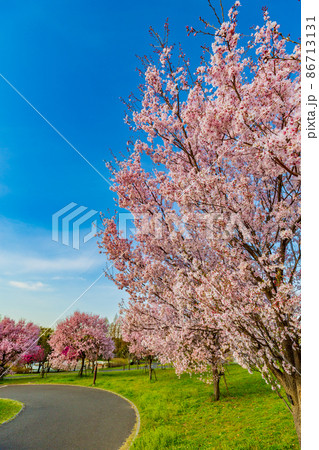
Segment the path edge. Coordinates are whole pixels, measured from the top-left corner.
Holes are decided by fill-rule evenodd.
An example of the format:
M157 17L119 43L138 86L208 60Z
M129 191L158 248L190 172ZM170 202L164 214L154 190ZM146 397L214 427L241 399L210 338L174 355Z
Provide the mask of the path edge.
M20 410L13 416L5 421L1 423L0 422L0 427L9 422L10 422L16 418L25 408L25 404L19 401L7 398L5 399L10 400L11 400L15 402L20 404L21 406ZM0 387L0 389L3 388L10 386L8 385L4 385Z
M132 431L129 436L119 449L120 450L128 450L136 439L138 434L140 430L141 421L139 412L137 407L132 401L120 394L110 390L97 387L76 385L61 383L45 383L44 385L65 386L71 386L91 389L95 390L99 390L111 393L120 397L128 402L134 410L136 417L136 421ZM44 384L41 383L17 383L16 386L26 386L35 385L40 386ZM23 403L19 402L23 406L17 414L1 424L0 426L12 420L19 415L25 406ZM16 385L12 383L13 384L1 386L0 389L6 387Z

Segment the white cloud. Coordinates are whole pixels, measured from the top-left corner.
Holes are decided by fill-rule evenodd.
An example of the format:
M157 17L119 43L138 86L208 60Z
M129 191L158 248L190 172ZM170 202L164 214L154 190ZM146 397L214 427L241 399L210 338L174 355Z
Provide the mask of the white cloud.
M6 218L0 215L0 303L1 315L11 317L17 320L24 318L48 327L76 298L81 297L70 310L68 314L77 309L112 318L118 310L118 304L125 295L124 291L119 291L114 284L103 276L98 282L88 289L102 272L106 264L106 256L99 252L94 238L76 250L51 240L51 227L45 228ZM2 168L0 163L0 172Z
M93 240L84 245L79 251L52 241L51 230L47 230L42 228L37 228L20 222L7 219L0 216L0 273L4 276L12 278L19 274L28 274L28 278L37 279L41 279L45 275L52 277L80 277L92 270L97 271L101 271L105 263L105 257L99 254L97 246Z
M5 265L15 267L20 272L39 272L44 273L82 271L87 270L96 265L97 261L86 257L70 258L64 258L54 257L50 258L36 257L24 257L20 254L7 254L0 258L0 265L4 266Z
M17 253L3 252L0 257L0 267L3 274L17 273L42 274L58 274L68 272L68 273L73 272L80 273L96 267L101 266L101 262L97 258L86 256L67 258L52 256L51 258L37 257L29 257L21 253Z
M85 279L84 277L78 276L53 276L51 279L55 281L60 281L73 280L84 281Z
M46 290L48 287L48 285L38 281L39 282L35 282L27 281L29 282L13 281L9 281L9 285L10 285L17 288L22 289L33 291Z

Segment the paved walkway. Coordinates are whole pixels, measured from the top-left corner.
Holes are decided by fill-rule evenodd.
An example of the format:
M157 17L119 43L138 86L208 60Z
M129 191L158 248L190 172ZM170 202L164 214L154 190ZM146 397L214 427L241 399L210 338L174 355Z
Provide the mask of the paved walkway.
M9 398L23 402L25 406L21 413L13 420L0 426L0 450L6 450L47 449L64 450L82 449L87 450L93 449L98 450L118 450L132 432L136 421L136 414L130 403L118 396L103 390L72 386L46 385L11 385L0 388L0 398Z

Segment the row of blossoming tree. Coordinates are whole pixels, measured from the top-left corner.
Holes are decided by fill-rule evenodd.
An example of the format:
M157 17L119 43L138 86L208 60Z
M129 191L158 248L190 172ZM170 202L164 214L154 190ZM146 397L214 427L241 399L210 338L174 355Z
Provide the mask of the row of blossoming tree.
M0 378L10 371L11 368L20 364L27 364L31 362L31 359L35 361L39 360L42 355L41 347L37 345L40 334L40 328L36 325L30 322L28 323L22 320L17 322L5 316L0 322Z
M36 363L44 369L46 365L55 369L74 369L79 361L82 361L78 375L82 376L85 360L87 360L97 367L96 361L100 357L107 360L113 356L114 344L109 334L108 324L105 319L97 315L82 313L76 311L73 315L60 322L54 331L50 329L41 328L31 322L27 323L22 320L17 322L7 317L0 321L0 378L9 373L12 368Z
M50 356L50 361L53 367L60 369L74 369L80 359L81 362L79 374L82 377L85 361L87 360L94 364L101 357L107 360L113 357L114 344L112 339L108 335L108 325L105 319L97 315L75 312L72 316L59 323L50 339L50 344L53 350Z
M245 368L259 371L275 390L283 388L300 439L300 399L301 377L300 338L300 44L282 34L279 25L270 18L265 8L262 27L257 26L249 38L239 34L237 20L238 0L224 19L210 4L219 23L216 27L203 20L204 31L187 28L190 34L201 33L211 39L201 62L193 74L189 62L181 50L175 56L173 46L168 44L168 29L163 40L151 29L155 41L155 60L144 59L140 95L129 98L127 122L138 136L128 149L128 157L108 165L113 175L113 189L117 194L119 207L132 212L136 229L135 237L125 236L117 229L117 218L105 219L101 243L102 250L113 263L116 271L107 275L121 288L129 293L129 303L122 306L121 321L124 339L131 342L132 350L141 354L156 355L161 361L173 363L177 372L194 371L208 374L215 383L216 399L222 364L229 353Z

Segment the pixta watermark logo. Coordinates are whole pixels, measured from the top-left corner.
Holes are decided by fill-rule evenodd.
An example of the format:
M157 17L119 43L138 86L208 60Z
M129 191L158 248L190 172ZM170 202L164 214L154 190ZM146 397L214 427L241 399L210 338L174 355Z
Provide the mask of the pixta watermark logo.
M87 207L81 206L73 202L72 202L52 215L52 241L61 242L63 245L70 246L75 249L80 249L80 243L85 243L95 236L96 232L98 213L96 210L88 209ZM81 242L80 235L80 229L84 229L88 227L88 224L92 226L89 232L83 236L83 242Z
M191 218L187 215L180 215L175 212L167 212L164 219L162 213L154 214L141 214L119 213L118 218L118 228L120 237L124 239L130 239L140 235L148 235L153 239L160 240L164 238L175 239L176 235L181 235L184 240L191 240L200 238L209 241L213 240L217 238L227 241L239 233L248 240L252 240L249 229L238 214L234 213L229 214L217 213L200 213L194 214Z

